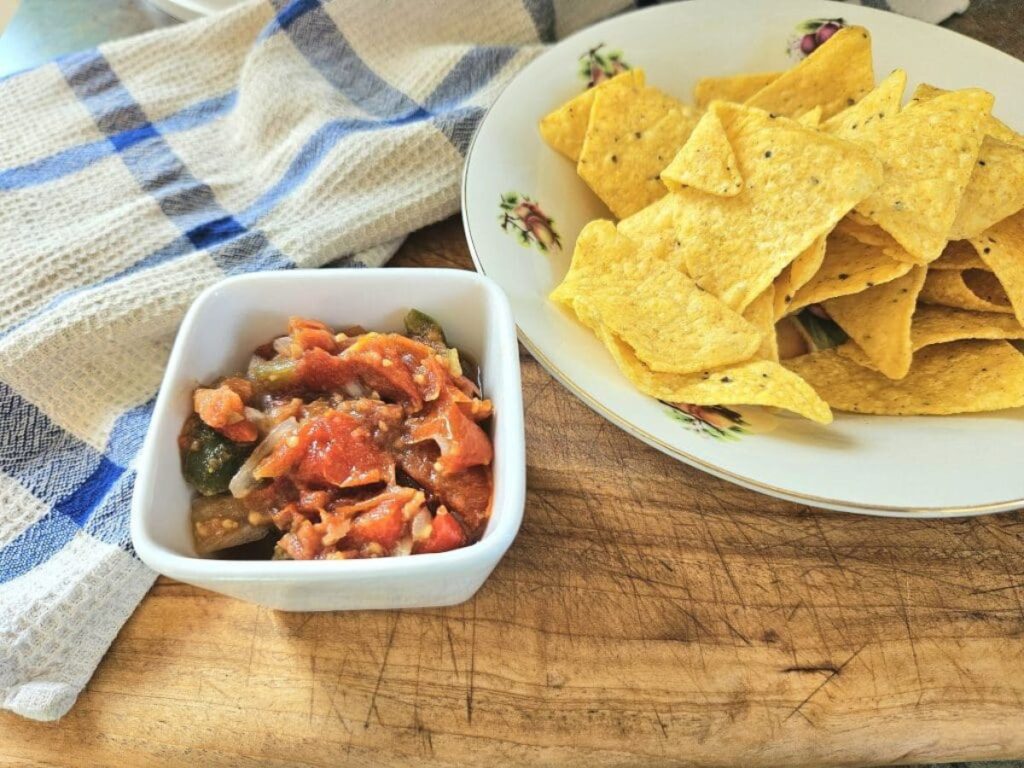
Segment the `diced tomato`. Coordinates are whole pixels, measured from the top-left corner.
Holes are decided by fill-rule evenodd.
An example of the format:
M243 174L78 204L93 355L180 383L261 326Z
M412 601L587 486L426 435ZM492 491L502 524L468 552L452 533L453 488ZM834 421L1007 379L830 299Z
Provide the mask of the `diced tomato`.
M414 554L443 552L458 548L466 544L466 536L458 522L452 515L442 508L433 519L431 526L431 534L425 541L414 543L413 550Z
M248 421L243 420L220 428L220 432L231 440L237 442L253 442L258 438L259 434L255 425Z
M303 350L318 348L330 353L336 352L338 348L334 333L328 326L321 322L294 316L289 318L289 333L295 343Z
M243 379L226 379L217 389L200 388L195 391L193 397L194 409L202 421L233 441L240 442L251 442L257 439L259 430L245 419L245 406L240 392L251 395L251 386Z
M306 432L307 448L295 471L297 480L313 483L326 483L343 488L368 484L390 480L394 474L394 463L392 458L374 444L372 432L360 420L347 413L333 412L304 426L300 432Z
M305 352L297 364L296 377L296 385L315 391L323 391L342 390L346 383L353 381L355 377L347 370L340 357L333 355L319 348L313 348Z
M344 540L345 545L362 547L375 542L389 553L407 532L409 520L424 503L423 493L409 488L395 488L369 500L350 507L348 511L358 511Z
M226 387L240 396L243 402L247 402L253 397L253 386L251 382L245 378L235 377L230 377L223 380L220 387Z
M216 389L199 388L194 391L193 402L195 411L203 422L215 430L244 419L244 404L238 394L229 388L222 385Z
M428 414L412 427L409 438L414 442L433 440L441 450L439 460L442 472L455 473L472 466L489 464L494 456L489 437L478 424L466 414L447 390L435 403Z
M432 441L407 446L402 452L399 462L403 471L449 509L457 513L466 526L471 540L479 538L488 519L492 487L490 471L484 466L475 466L458 473L444 474L435 468L440 452Z
M256 478L277 477L292 472L295 480L317 486L331 485L343 488L389 481L394 478L394 459L375 444L373 431L363 420L348 412L328 411L325 415L308 421L300 427L297 434L279 444L275 449L253 472Z

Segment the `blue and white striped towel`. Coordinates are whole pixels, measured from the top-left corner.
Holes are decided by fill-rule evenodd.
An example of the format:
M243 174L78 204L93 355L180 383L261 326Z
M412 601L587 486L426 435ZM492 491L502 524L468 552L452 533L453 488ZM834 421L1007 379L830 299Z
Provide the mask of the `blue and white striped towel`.
M409 232L457 212L459 173L466 147L481 114L505 82L547 42L626 5L625 0L461 0L438 3L398 0L383 4L354 0L250 0L221 16L106 45L0 81L0 612L0 699L4 708L38 719L57 719L69 709L119 629L155 577L134 556L126 523L137 455L176 327L194 295L226 274L299 266L381 266Z

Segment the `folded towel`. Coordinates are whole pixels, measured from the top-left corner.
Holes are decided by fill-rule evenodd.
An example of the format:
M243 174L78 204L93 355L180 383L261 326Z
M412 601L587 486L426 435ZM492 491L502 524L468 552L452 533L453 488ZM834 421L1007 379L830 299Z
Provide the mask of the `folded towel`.
M138 453L176 327L195 294L228 274L297 267L383 265L409 232L457 212L460 169L469 140L483 112L507 80L548 42L625 6L625 0L464 0L443 3L292 0L251 0L219 16L101 46L0 81L0 377L0 699L3 707L34 719L57 719L70 708L113 638L155 578L135 557L128 533L128 512Z

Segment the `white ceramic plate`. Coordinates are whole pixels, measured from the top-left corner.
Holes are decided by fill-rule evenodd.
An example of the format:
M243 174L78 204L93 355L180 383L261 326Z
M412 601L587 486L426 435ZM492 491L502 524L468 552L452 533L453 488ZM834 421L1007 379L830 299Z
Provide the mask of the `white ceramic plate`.
M795 64L797 28L805 20L838 18L868 27L873 35L876 76L901 66L909 72L908 95L922 80L946 88L981 86L996 94L996 114L1018 130L1024 129L1024 63L968 38L895 14L823 0L775 0L769 4L734 0L690 0L626 14L587 29L559 43L522 70L500 96L483 121L468 155L463 191L463 214L470 247L478 270L497 281L510 298L522 342L557 379L598 413L647 443L687 463L744 486L793 501L836 510L897 516L953 516L989 513L1024 507L1024 409L972 416L900 418L839 414L827 428L784 414L740 408L743 425L723 414L705 414L712 423L673 409L632 389L598 341L568 314L545 299L567 270L576 236L586 222L609 214L577 176L573 165L543 144L535 127L540 117L584 89L587 51L618 52L630 65L645 68L648 82L688 102L700 76L784 69ZM517 233L526 202L551 217L561 243L545 251ZM504 211L501 207L503 194L511 196Z

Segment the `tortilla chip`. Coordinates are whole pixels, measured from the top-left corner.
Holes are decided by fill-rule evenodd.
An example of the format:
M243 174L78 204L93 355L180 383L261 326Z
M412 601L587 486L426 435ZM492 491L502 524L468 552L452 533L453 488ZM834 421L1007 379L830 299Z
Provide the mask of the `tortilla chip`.
M822 111L822 107L819 105L801 115L797 118L797 122L808 127L817 128L821 121Z
M795 412L821 424L828 424L833 419L829 408L806 383L777 363L765 360L751 361L734 366L696 374L682 375L652 372L638 359L629 346L606 329L599 334L624 374L642 392L665 402L701 405L757 405L778 407Z
M985 137L969 182L964 192L957 215L949 235L950 239L968 239L976 237L990 227L1024 208L1024 148Z
M983 129L984 134L1004 143L1024 148L1024 135L1019 134L993 115L985 117ZM910 102L925 101L940 95L951 92L928 84L921 84L915 89Z
M916 353L908 376L896 382L861 365L835 349L824 350L786 361L785 366L804 379L835 409L857 413L892 415L937 415L998 410L1024 406L1024 356L1006 341L969 340L929 346Z
M684 271L685 267L682 245L676 234L674 226L675 203L671 195L667 195L638 212L620 221L617 226L620 233L637 243L643 253L671 264Z
M694 89L694 101L697 108L703 110L714 100L719 100L742 103L780 76L782 72L767 72L763 73L746 73L721 77L707 77L700 79Z
M998 223L970 241L978 255L993 272L1003 289L1018 320L1024 324L1024 210Z
M990 114L983 122L984 139L973 171L960 203L956 218L949 234L951 240L969 239L976 237L989 227L1024 208L1024 139ZM921 85L914 91L914 102L927 101L948 92L928 85Z
M761 333L761 343L756 353L757 358L776 361L780 359L775 330L775 317L774 313L775 297L775 287L771 285L748 306L742 316Z
M1005 314L985 312L976 312L935 305L920 305L914 315L912 327L912 343L915 351L931 345L966 339L1024 339L1024 327L1015 317Z
M899 112L907 79L906 72L897 68L889 75L872 91L855 104L848 107L825 122L821 127L822 131L848 139L855 140L859 132L874 122L890 118Z
M905 275L912 269L912 265L892 258L890 250L866 244L842 234L833 233L828 239L823 263L813 278L799 290L788 304L787 315L804 307L842 296L858 293L869 288L889 282Z
M938 259L928 265L929 270L961 270L974 269L989 270L988 266L980 258L971 244L966 241L950 241Z
M885 166L885 180L882 186L857 206L857 211L871 219L892 235L919 264L927 264L939 256L947 241L961 198L969 180L983 139L983 119L988 116L993 102L992 95L979 89L967 89L938 96L931 100L915 102L897 114L858 129L857 141L874 149Z
M577 169L580 176L606 205L616 218L625 218L659 199L667 191L659 176L686 141L697 121L696 114L688 107L653 87L638 89L620 87L603 89L596 93Z
M859 215L854 211L852 211L838 223L834 231L835 233L849 236L865 244L902 251L902 248L891 235L866 218ZM913 258L906 254L904 259L897 258L897 260L909 260Z
M737 161L724 128L716 112L712 110L704 114L685 143L665 170L661 172L661 179L670 190L678 190L684 187L690 187L712 194L730 197L739 194L743 186L743 180L739 172Z
M902 379L910 369L913 351L911 339L911 329L918 296L925 279L926 268L916 267L904 276L858 293L830 300L824 303L824 309L868 357L876 369L891 379Z
M755 353L761 342L760 330L693 283L684 273L656 260L639 260L637 245L620 234L610 221L596 221L587 225L578 238L571 267L566 279L552 294L552 299L570 306L587 325L594 325L594 318L629 343L640 359L653 370L676 373L688 373L727 365L747 359Z
M994 116L992 116L986 122L985 131L987 135L1001 142L1022 148L1024 148L1024 135L1016 132Z
M924 303L935 304L976 311L1012 314L1013 310L1007 297L996 279L991 273L978 270L929 270L918 300Z
M777 320L784 316L797 291L809 282L819 270L824 260L826 247L827 235L821 235L813 243L782 271L775 281L774 286L774 315Z
M874 86L874 81L870 35L863 27L852 26L840 30L808 57L767 85L747 100L747 104L782 115L796 117L820 105L822 109L822 117L826 120L864 97Z
M712 196L690 188L671 193L665 207L671 208L678 254L682 255L687 272L699 285L722 299L734 310L741 312L779 275L783 268L814 243L815 239L831 230L846 211L881 182L881 167L874 158L858 146L801 126L793 121L741 105L716 101L712 106L724 126L744 180L743 192L735 197Z
M643 69L633 69L621 73L583 92L544 117L539 124L539 130L544 141L550 146L573 161L577 162L582 148L593 102L596 93L603 89L624 86L634 89L643 88L645 81Z
M600 278L618 270L639 269L643 267L635 262L636 250L635 244L626 238L618 236L614 223L607 220L595 220L588 223L578 235L569 269L560 284L552 292L548 298L572 309L580 284L589 279Z

